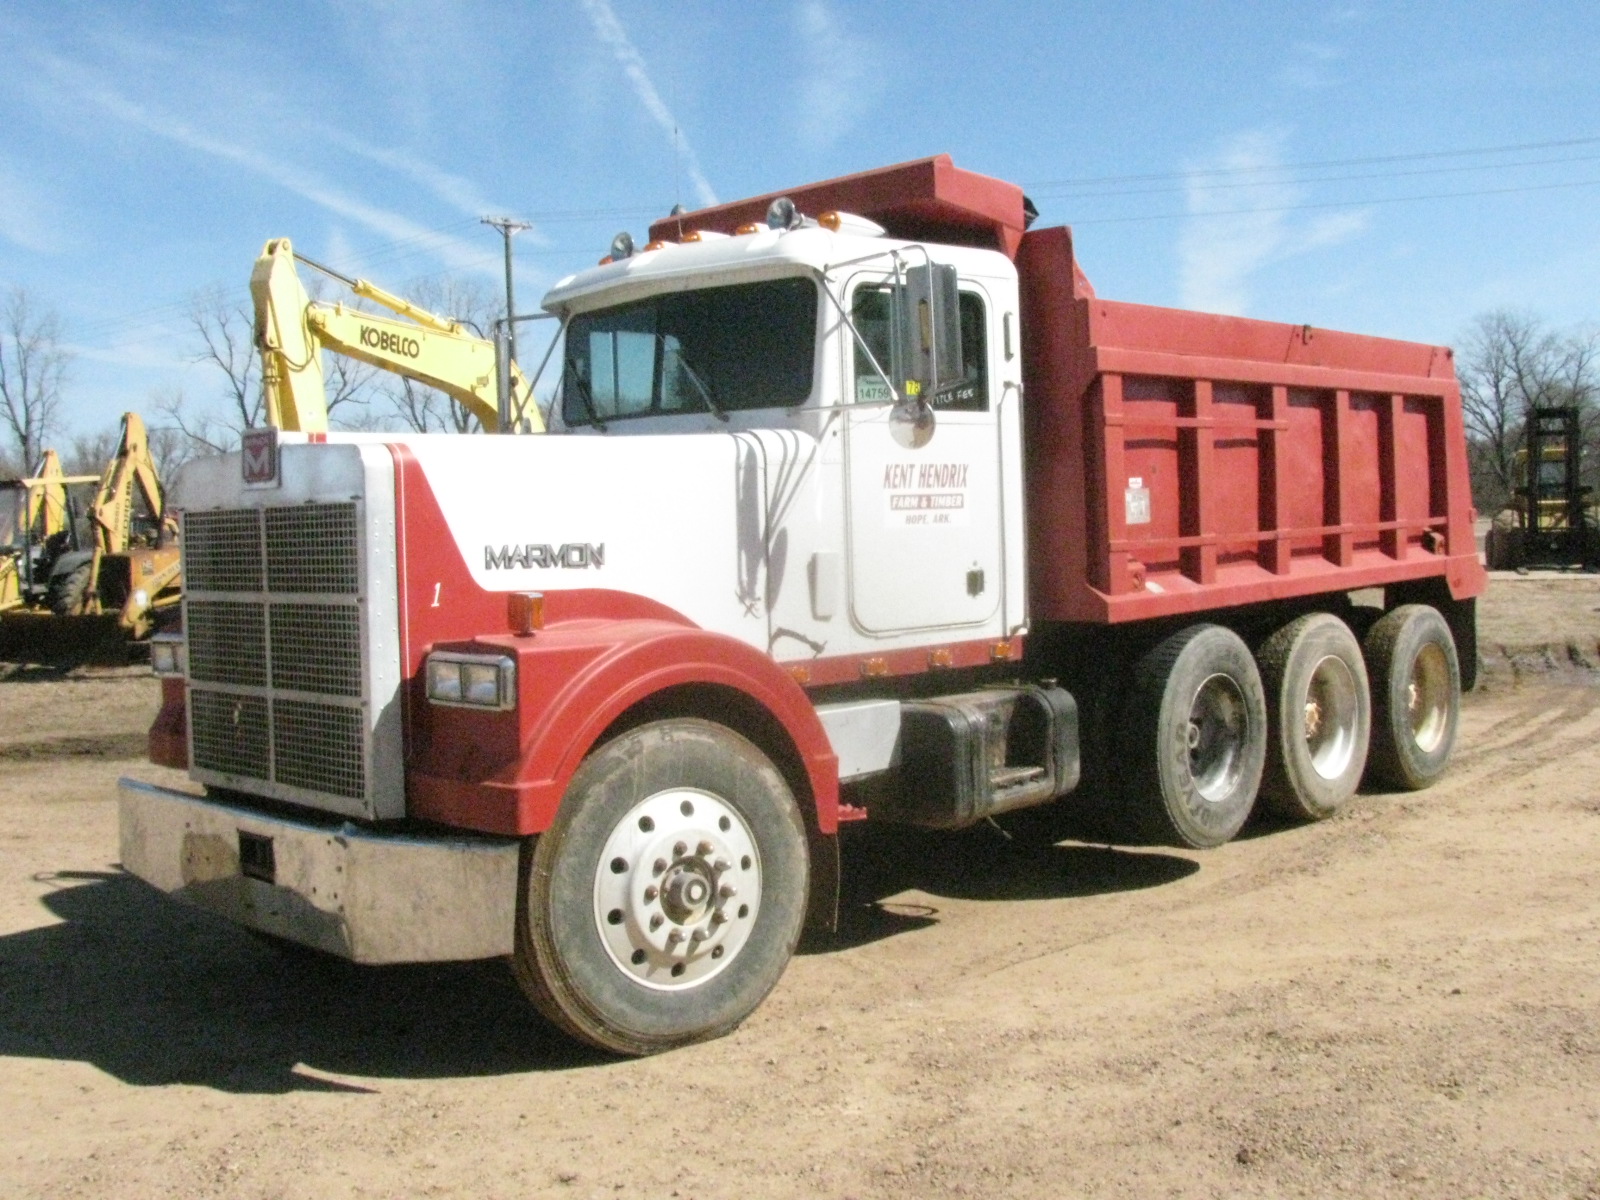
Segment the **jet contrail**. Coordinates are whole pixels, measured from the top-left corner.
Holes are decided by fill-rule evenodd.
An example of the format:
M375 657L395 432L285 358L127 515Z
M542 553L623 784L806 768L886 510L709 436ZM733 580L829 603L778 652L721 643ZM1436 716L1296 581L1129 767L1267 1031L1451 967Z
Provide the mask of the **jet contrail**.
M674 116L663 101L648 74L643 60L618 20L608 0L581 0L598 36L610 49L632 84L637 95L647 111L669 137L675 139L677 152L682 155L682 164L702 205L710 206L718 204L717 196L702 172L695 155L682 133Z

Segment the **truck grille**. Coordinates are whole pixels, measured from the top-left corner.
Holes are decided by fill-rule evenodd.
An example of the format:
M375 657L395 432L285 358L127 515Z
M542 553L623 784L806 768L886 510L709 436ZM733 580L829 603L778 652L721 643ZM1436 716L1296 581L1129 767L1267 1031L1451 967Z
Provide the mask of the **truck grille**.
M347 502L185 512L181 539L188 581L185 609L193 765L198 778L294 801L349 811L349 801L368 800L372 744L365 700L366 645L359 602L362 590L361 519L358 502Z

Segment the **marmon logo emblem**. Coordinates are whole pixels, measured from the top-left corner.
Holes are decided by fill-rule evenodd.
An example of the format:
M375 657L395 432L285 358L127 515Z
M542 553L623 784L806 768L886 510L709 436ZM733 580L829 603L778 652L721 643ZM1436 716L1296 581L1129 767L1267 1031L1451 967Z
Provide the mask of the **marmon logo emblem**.
M603 568L605 561L605 544L570 543L557 546L532 543L518 546L503 545L497 549L493 546L485 545L485 568L489 570L517 568L555 568L572 569Z
M243 482L248 486L261 487L277 485L279 459L276 426L248 430L241 435L241 463Z

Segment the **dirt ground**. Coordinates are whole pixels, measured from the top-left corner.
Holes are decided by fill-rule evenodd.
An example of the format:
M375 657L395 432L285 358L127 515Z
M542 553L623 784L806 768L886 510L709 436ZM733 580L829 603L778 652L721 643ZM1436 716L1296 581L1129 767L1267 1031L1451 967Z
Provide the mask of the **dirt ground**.
M0 1195L47 1197L776 1197L1353 1196L1600 1198L1600 670L1600 579L1496 578L1482 607L1483 687L1467 701L1454 769L1436 789L1412 795L1367 794L1323 825L1261 828L1210 854L1115 849L1041 836L1039 820L942 837L855 829L844 848L849 892L840 936L796 959L774 995L735 1036L646 1061L613 1062L561 1040L530 1015L501 964L378 969L296 963L209 917L174 905L117 871L113 782L120 773L163 778L136 757L157 693L143 673L11 674L0 694Z

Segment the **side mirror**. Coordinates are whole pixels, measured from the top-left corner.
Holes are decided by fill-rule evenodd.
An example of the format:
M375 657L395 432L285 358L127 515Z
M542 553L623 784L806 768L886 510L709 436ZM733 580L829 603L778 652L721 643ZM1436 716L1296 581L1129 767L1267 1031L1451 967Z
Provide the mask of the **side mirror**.
M961 341L957 273L953 266L928 263L907 269L904 288L897 289L894 319L894 357L897 376L905 395L933 405L939 395L965 383Z

